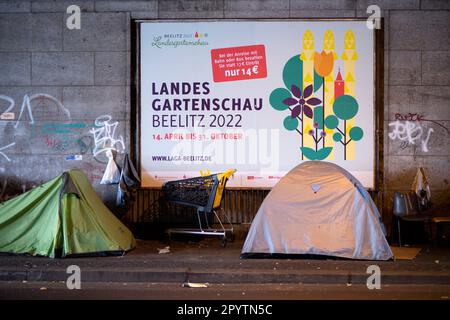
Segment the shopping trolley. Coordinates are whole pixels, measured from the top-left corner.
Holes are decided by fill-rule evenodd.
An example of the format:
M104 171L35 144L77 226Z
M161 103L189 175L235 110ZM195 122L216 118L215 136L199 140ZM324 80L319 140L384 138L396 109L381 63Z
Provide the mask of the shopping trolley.
M209 236L216 236L220 237L222 246L225 246L228 240L233 242L234 238L234 229L228 216L224 214L230 228L225 228L217 212L222 209L221 204L224 194L226 184L229 178L236 170L229 170L221 173L167 182L162 186L163 196L163 200L167 203L173 203L184 206L192 207L196 208L196 212L199 225L199 229L189 228L171 228L166 230L170 240L172 234L191 234ZM209 220L210 215L215 217L221 228L211 228Z

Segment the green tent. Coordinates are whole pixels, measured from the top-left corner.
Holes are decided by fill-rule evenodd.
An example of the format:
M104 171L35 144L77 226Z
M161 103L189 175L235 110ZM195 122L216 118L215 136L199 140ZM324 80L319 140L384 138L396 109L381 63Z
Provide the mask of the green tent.
M77 254L108 253L121 253L135 248L135 240L132 234L113 214L103 203L94 190L84 173L78 170L71 170L42 185L6 202L0 203L0 252L28 254L54 257L61 255L62 257Z

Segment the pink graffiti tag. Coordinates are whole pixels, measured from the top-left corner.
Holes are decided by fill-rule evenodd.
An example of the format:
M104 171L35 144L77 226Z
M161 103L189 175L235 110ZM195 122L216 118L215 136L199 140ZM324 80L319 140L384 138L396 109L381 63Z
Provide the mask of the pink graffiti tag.
M396 113L395 116L395 120L412 121L410 122L420 121L418 122L425 120L423 115L421 115L417 113L412 113L404 114Z
M424 115L421 115L417 113L409 113L407 114L395 113L395 120L402 121L416 122L420 122L425 121L433 123L441 127L446 131L450 138L450 130L445 126L438 122L434 120L430 120L425 118Z

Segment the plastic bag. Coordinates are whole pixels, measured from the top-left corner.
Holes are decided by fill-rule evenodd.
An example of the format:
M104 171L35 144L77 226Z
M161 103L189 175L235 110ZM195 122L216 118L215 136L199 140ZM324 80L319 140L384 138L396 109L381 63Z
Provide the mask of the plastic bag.
M101 181L100 184L115 184L119 183L120 179L121 173L116 163L115 162L115 157L116 153L115 151L110 149L106 151L106 155L109 159L103 176Z
M430 187L424 171L422 167L419 167L413 183L412 186L412 190L416 193L419 200L420 210L424 210L428 209L431 205L431 196Z

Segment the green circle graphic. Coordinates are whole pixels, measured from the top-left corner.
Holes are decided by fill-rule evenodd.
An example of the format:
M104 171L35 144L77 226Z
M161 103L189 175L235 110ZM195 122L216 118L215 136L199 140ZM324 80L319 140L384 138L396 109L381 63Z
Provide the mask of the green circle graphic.
M339 133L334 133L333 135L333 139L336 143L337 142L341 141L342 137L343 136Z
M295 130L298 126L299 122L297 118L293 118L290 116L288 116L284 119L283 124L286 129L290 131Z
M341 119L343 120L347 120L351 119L357 114L358 110L358 104L355 98L349 95L342 95L337 98L333 104L333 110L336 116Z
M325 119L325 126L330 129L335 129L338 125L338 118L332 114Z
M288 109L289 106L286 105L282 102L286 99L291 97L291 95L290 91L284 88L278 88L274 90L273 90L270 96L269 101L272 107L277 110L282 111Z
M354 126L356 127L351 128L349 132L350 138L355 141L358 141L362 139L363 135L363 131L360 127Z

